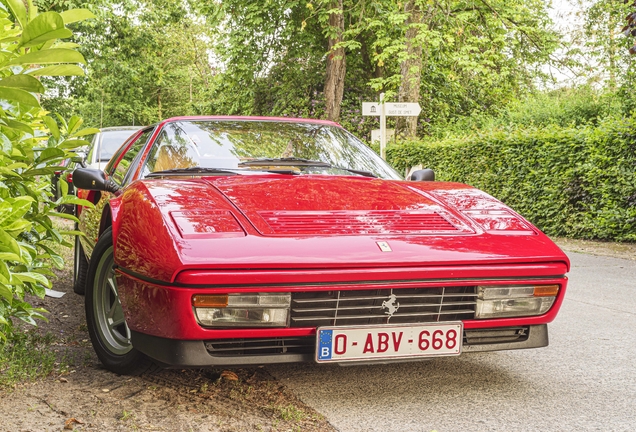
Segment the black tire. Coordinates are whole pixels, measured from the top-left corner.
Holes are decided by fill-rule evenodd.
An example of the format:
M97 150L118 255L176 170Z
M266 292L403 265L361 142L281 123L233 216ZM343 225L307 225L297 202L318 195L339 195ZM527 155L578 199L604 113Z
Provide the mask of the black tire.
M74 268L73 289L76 294L83 295L85 294L86 280L88 268L88 261L78 236L75 237L74 256ZM77 223L75 229L77 231Z
M85 300L85 304L87 325L92 344L98 357L106 369L121 375L137 375L143 373L153 366L153 362L146 356L134 348L130 340L130 331L125 321L117 292L116 281L114 277L114 263L113 252L112 231L109 227L99 239L92 254L88 270Z

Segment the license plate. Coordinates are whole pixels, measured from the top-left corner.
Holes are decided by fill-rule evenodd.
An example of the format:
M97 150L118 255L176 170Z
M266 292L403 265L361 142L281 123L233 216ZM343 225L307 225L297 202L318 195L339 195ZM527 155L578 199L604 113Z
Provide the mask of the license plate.
M339 327L321 327L317 329L316 348L316 361L320 363L329 362L370 361L459 355L461 350L463 331L463 323L459 322L406 325L363 326Z

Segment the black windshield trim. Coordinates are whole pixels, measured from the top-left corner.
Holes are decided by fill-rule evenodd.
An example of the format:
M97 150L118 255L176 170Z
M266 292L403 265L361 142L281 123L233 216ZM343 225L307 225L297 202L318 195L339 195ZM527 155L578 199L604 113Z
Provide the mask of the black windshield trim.
M290 166L298 166L321 167L333 167L328 163L324 163L326 162L298 158L289 157L291 158L263 158L240 162L238 165L241 166L263 166L267 165Z

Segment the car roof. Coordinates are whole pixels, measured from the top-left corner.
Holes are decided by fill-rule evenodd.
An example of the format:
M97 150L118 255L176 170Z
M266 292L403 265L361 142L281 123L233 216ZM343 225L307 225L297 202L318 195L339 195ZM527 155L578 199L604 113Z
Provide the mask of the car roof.
M115 127L110 127L100 128L100 132L109 131L127 130L131 130L135 131L143 128L145 126L113 126Z
M181 116L169 118L157 124L162 125L171 122L181 121L214 120L227 120L250 121L271 121L278 122L301 123L310 123L327 125L341 127L338 123L329 120L309 119L304 118L282 117L252 116L237 116L215 115L210 116Z

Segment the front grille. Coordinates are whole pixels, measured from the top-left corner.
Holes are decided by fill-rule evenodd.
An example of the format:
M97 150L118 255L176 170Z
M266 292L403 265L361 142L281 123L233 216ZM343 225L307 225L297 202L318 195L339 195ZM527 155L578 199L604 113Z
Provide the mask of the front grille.
M475 318L476 286L404 289L352 290L308 292L292 293L291 320L291 327L347 326L354 325L419 323L462 320Z
M308 337L286 337L262 339L238 339L218 340L206 342L205 346L209 354L215 356L265 355L280 354L313 354L315 350L315 336Z
M529 327L525 326L523 327L508 327L484 329L467 329L464 333L464 344L474 345L478 345L502 343L518 342L527 340L529 335Z
M355 234L359 235L370 234L419 234L456 233L459 229L441 215L433 211L406 211L322 212L264 211L259 213L271 228L274 234L285 235L348 235Z

